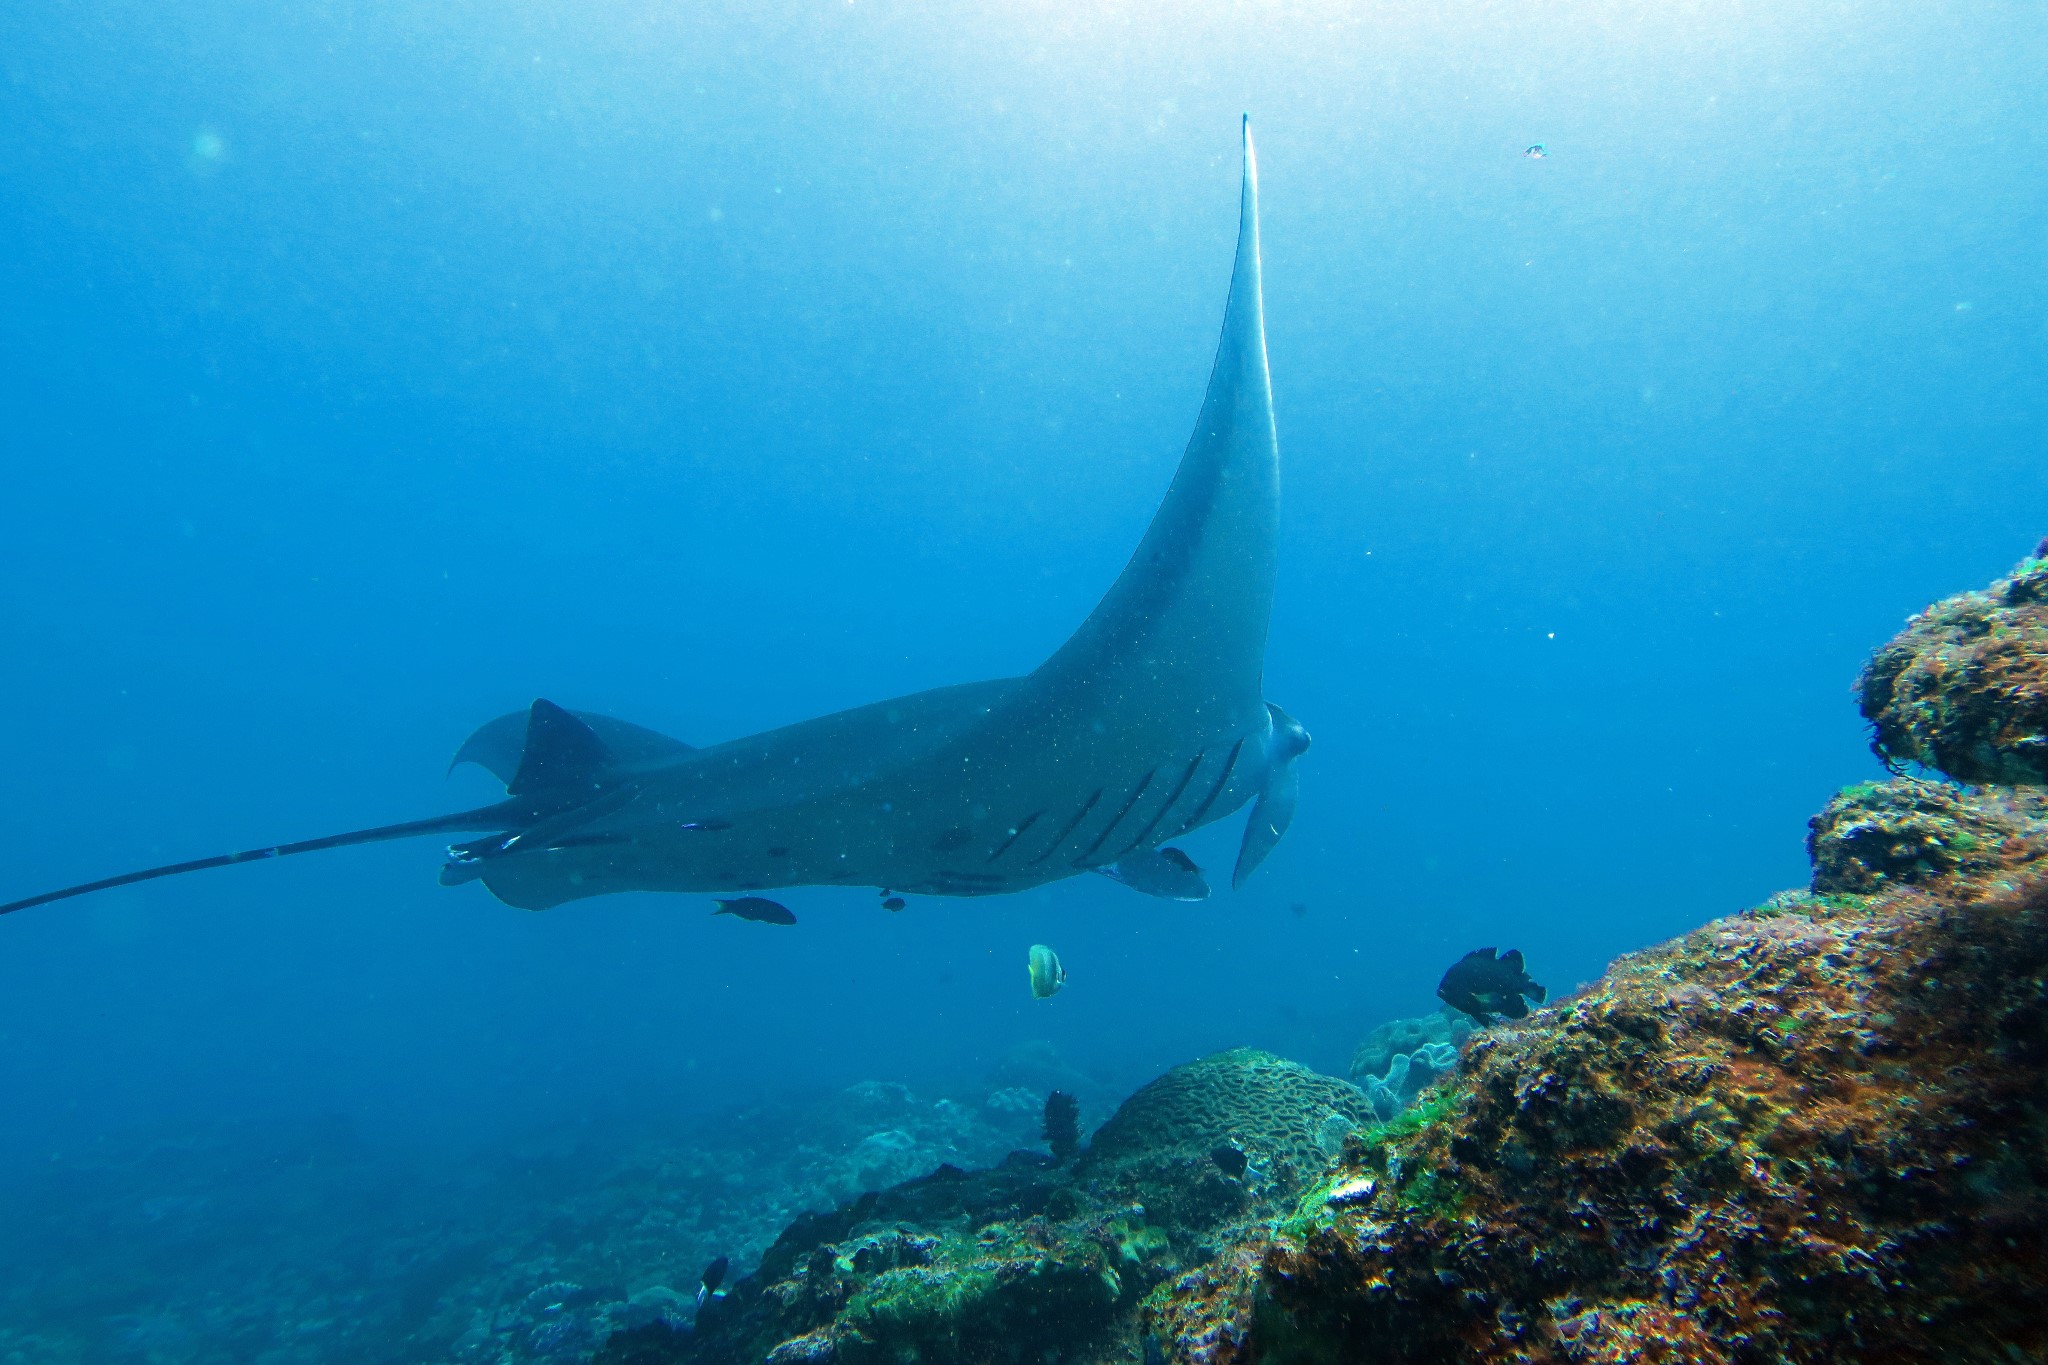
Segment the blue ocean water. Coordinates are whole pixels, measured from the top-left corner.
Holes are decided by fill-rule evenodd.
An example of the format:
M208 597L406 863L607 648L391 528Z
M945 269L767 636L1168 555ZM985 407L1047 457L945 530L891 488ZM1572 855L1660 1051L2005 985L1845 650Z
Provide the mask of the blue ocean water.
M1553 990L1595 977L1607 960L1804 881L1803 822L1835 786L1875 771L1847 688L1865 656L1926 601L1992 578L2047 531L2048 27L2027 3L1167 5L248 3L21 2L0 10L0 698L0 899L149 864L481 804L488 779L443 768L471 727L541 696L708 743L901 692L1031 669L1085 616L1141 535L1189 431L1213 351L1236 224L1237 116L1249 110L1261 143L1268 322L1285 481L1283 554L1266 689L1314 732L1295 828L1246 890L1185 907L1085 877L1014 897L877 910L872 892L791 891L796 931L710 919L703 897L623 896L532 914L436 882L433 842L388 844L154 883L0 919L0 1159L20 1187L115 1134L338 1121L399 1160L439 1161L552 1126L695 1114L879 1079L944 1087L1040 1040L1113 1090L1218 1047L1257 1044L1335 1072L1373 1023L1429 1009L1442 968L1475 945L1520 946ZM1029 944L1057 946L1072 980L1049 1004L1024 989ZM1236 821L1190 845L1205 865L1227 865Z

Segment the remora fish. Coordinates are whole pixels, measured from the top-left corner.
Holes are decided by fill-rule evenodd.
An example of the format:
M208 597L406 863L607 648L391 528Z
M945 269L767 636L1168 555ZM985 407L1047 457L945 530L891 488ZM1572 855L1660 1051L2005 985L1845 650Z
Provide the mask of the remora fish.
M718 908L711 913L715 915L729 915L748 921L793 927L797 922L796 916L787 907L776 901L757 895L737 898L715 900Z
M1252 803L1231 881L1239 887L1285 834L1297 803L1297 759L1310 743L1305 729L1262 695L1262 664L1274 586L1278 514L1278 455L1264 333L1256 166L1247 122L1235 264L1207 394L1171 486L1129 564L1076 633L1033 674L918 693L700 749L629 722L540 702L485 724L456 752L506 783L507 799L479 809L236 852L113 876L0 905L0 913L163 876L380 840L461 831L485 833L450 847L443 884L479 880L504 903L536 910L615 891L742 892L812 883L888 887L922 895L971 896L1015 892L1092 870L1176 900L1207 894L1199 869L1165 844Z

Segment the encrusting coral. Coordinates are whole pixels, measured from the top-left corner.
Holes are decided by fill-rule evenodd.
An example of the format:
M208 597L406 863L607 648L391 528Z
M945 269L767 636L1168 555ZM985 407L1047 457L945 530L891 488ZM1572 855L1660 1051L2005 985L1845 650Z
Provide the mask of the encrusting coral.
M1960 873L1968 875L2026 860L2029 833L2048 817L2048 793L2019 789L1964 790L1941 782L1897 777L1888 781L1862 783L1841 790L1809 823L1808 851L1813 865L1813 892L1865 894Z
M1869 898L1793 896L1621 961L1588 993L1478 1039L1440 1117L1404 1137L1360 1150L1276 1232L1238 1292L1170 1323L1178 1339L1213 1341L1204 1360L1606 1360L1764 1361L1999 1359L2008 1345L2036 1360L2048 1345L2048 1104L2041 1082L2048 1049L2048 880L2013 887L1993 876Z
M1862 714L1875 726L1873 749L1889 763L1917 762L1968 783L2048 784L2048 540L2010 574L1987 589L1946 598L1911 620L1904 631L1875 655L1857 683Z

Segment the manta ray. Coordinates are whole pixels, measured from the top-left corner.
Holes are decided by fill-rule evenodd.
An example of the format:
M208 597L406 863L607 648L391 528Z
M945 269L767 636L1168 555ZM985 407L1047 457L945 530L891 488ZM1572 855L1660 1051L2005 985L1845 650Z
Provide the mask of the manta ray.
M505 784L506 799L479 809L150 868L0 905L1 913L163 876L362 843L430 834L480 834L449 846L442 883L480 882L503 903L535 910L620 891L735 892L804 885L860 886L943 897L1006 894L1092 871L1165 899L1200 900L1210 893L1203 872L1170 842L1252 804L1231 879L1239 887L1284 835L1297 804L1297 760L1310 743L1305 729L1263 695L1263 661L1274 589L1278 515L1278 449L1264 331L1256 163L1246 122L1237 249L1219 342L1199 418L1164 499L1130 562L1074 635L1029 676L942 687L698 748L634 723L541 701L481 726L453 760L479 764Z

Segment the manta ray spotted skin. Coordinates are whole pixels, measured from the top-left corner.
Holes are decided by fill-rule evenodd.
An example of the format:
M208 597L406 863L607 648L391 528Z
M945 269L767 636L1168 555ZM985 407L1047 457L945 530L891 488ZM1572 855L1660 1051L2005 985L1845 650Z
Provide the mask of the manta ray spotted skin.
M1132 559L1089 618L1030 676L934 689L700 749L615 718L567 711L546 701L484 725L457 752L507 783L507 800L483 809L149 869L0 906L0 913L154 877L355 843L451 831L490 831L451 848L443 883L481 880L498 899L529 910L624 891L722 892L829 883L956 897L1008 893L1095 870L1148 894L1191 901L1209 894L1200 870L1168 842L1254 802L1231 881L1240 886L1285 833L1297 800L1296 760L1309 744L1305 730L1262 695L1263 657L1273 596L1278 522L1278 455L1264 332L1255 157L1246 123L1237 252L1219 345L1201 415L1166 496Z

